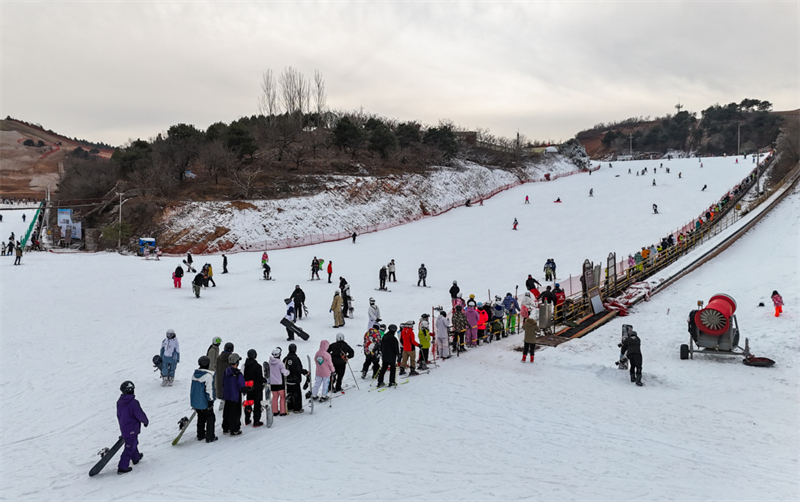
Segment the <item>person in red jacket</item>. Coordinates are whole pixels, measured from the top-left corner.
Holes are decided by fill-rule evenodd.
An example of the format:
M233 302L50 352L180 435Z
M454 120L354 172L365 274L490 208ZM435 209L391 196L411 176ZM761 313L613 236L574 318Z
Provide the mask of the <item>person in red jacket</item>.
M417 375L415 364L416 358L415 348L420 345L416 341L413 329L414 321L409 321L401 325L401 332L402 356L399 374L404 376L406 367L410 360L411 370L409 374L411 376Z
M477 333L478 338L477 343L480 344L480 341L484 340L485 335L486 325L489 319L489 315L487 311L483 307L482 301L477 303L478 309L479 319L477 327L478 332Z
M333 272L332 265L332 261L329 261L328 264L327 269L328 279L328 283L332 283L331 278Z
M784 303L782 298L780 294L775 290L771 296L775 309L775 317L779 317L782 312L782 307Z

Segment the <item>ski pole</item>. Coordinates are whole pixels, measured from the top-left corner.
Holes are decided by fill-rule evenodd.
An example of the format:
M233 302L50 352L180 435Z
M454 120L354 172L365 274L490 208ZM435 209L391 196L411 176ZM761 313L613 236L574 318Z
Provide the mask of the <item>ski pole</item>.
M349 363L349 358L347 361L347 365L351 372L351 374L353 378L357 388L357 390L360 390L357 380L350 364Z

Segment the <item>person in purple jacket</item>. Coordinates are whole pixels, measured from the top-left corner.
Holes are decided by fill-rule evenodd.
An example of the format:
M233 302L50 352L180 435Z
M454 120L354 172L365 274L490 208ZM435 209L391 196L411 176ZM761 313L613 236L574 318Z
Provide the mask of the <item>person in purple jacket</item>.
M242 399L242 393L247 391L244 376L238 368L238 365L241 358L238 354L234 353L229 356L230 366L224 370L223 391L223 398L225 401L223 412L223 420L222 425L223 433L233 436L242 434L241 427Z
M143 457L138 448L138 437L142 423L146 428L149 424L149 420L134 395L135 385L130 381L126 381L121 384L120 389L122 393L117 402L117 416L122 437L124 440L125 446L118 465L118 474L123 474L131 471L130 462L136 465Z

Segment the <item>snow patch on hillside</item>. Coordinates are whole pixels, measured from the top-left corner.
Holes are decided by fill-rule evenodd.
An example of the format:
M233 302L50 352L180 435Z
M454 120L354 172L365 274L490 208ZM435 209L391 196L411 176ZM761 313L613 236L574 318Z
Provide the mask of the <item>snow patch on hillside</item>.
M367 176L333 176L323 192L315 195L276 200L255 200L244 202L191 202L165 210L160 227L159 242L163 242L165 252L182 253L189 249L196 252L235 251L294 247L348 238L354 231L360 234L384 229L442 213L469 200L477 202L520 183L543 181L546 173L553 179L576 172L580 169L567 156L555 155L539 163L512 170L490 168L471 163L461 163L455 167L441 167L427 175L412 174L379 178Z

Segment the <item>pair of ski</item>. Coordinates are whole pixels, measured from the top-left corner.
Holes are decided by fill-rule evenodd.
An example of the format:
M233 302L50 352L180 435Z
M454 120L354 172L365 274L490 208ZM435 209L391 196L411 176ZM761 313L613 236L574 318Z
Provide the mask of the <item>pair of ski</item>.
M410 381L407 377L405 380L401 382L396 382L395 386L388 385L380 388L376 387L375 388L371 388L368 392L376 391L378 392L382 392L391 388L396 388L397 386L406 384Z

